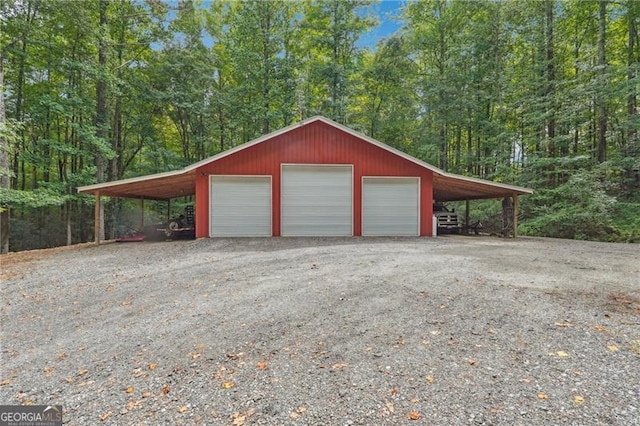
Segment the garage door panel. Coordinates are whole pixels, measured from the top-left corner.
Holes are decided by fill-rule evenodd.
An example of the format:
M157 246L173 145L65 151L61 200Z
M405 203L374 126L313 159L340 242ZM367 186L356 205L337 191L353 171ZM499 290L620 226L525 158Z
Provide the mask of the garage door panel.
M219 237L236 236L272 236L271 213L271 180L269 176L211 176L210 225L210 235Z
M376 236L419 236L419 178L385 178L371 177L363 179L363 235Z
M351 166L282 165L282 236L351 236L353 220L353 175Z

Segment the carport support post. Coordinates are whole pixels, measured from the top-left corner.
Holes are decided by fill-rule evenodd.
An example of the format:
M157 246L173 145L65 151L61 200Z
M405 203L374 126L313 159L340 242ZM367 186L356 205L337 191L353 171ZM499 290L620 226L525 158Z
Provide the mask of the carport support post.
M94 226L95 244L98 245L100 244L100 238L101 208L101 196L100 191L95 191L95 201L94 222Z
M512 220L513 226L513 237L515 238L517 237L518 219L518 195L514 193L512 197L513 199L513 222Z
M470 207L470 203L469 199L466 199L465 202L465 227L466 233L469 233L469 229L470 213L469 211Z
M144 228L144 198L143 196L140 200L140 208L141 212L140 221L141 222L140 227L141 232Z

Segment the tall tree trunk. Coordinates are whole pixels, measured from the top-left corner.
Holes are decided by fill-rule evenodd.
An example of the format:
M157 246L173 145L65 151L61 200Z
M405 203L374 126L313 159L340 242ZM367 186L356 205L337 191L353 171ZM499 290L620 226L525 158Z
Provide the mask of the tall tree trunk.
M336 0L332 3L333 11L333 36L332 43L333 53L331 98L333 119L340 123L345 123L341 116L341 110L339 107L339 77L338 73L339 55L339 49L340 39L338 31L338 24L339 2Z
M29 0L26 4L26 24L20 35L20 47L21 53L18 57L18 81L15 90L16 92L14 97L15 103L15 118L18 122L22 122L23 118L23 110L26 61L29 31L37 13L37 4ZM24 129L20 128L19 131L18 149L16 149L13 155L13 174L11 188L18 189L18 176L22 177L21 189L25 190L25 164L23 159L20 159L20 149L26 147L26 137Z
M64 212L66 227L66 245L71 245L72 243L72 221L71 210L72 202L70 201L66 201L64 205Z
M0 133L0 188L5 189L10 189L10 171L8 158L9 145L8 140L4 137L3 133ZM9 213L8 206L5 207L0 205L0 253L7 253L9 249ZM6 122L6 116L4 102L4 85L3 62L4 55L0 50L0 126L4 126Z
M455 167L454 172L460 172L461 168L461 150L462 130L462 126L458 125L456 129L456 133L454 149L454 159L455 163L454 167Z
M98 61L99 69L96 87L96 115L95 119L96 137L104 143L107 139L107 124L108 120L107 99L107 83L106 79L107 65L107 12L108 0L99 0L99 23L98 46ZM98 183L103 182L105 178L105 172L106 160L102 152L97 149L95 158L96 172L96 179ZM100 233L99 238L104 240L104 204L101 203L100 220Z
M467 147L466 170L469 175L473 172L473 137L471 129L471 125L469 124L466 129L467 133Z
M555 139L556 126L554 98L555 94L554 43L554 16L553 9L555 0L546 0L544 5L546 21L545 36L546 70L546 89L545 93L548 119L547 120L548 155L552 158L556 156Z
M628 153L635 153L637 134L637 129L635 123L637 119L637 94L636 85L633 83L637 77L638 58L635 53L638 36L638 30L636 21L637 17L637 0L629 0L627 5L628 33L628 69L627 78L630 83L630 90L627 101L627 120L628 124L627 141L627 149Z
M271 15L269 11L265 18L261 23L263 25L262 38L263 49L262 54L263 70L262 93L263 115L262 134L268 134L270 130L270 99L271 95L270 80L271 67L270 54L270 48L269 44L271 35Z
M597 137L596 158L599 163L606 161L607 141L606 137L607 127L607 115L605 97L601 90L597 96L596 110L597 118ZM598 22L599 26L598 49L598 62L599 72L603 80L606 72L606 58L605 54L606 28L607 0L600 0L599 5L599 13Z

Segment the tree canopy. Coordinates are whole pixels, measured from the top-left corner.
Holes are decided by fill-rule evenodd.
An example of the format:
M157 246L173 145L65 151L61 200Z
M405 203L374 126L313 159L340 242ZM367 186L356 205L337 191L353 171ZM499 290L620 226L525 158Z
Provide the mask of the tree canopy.
M86 1L0 0L0 205L4 251L8 231L15 249L91 240L92 200L76 194L77 186L151 173L173 170L319 113L448 171L535 188L536 195L523 199L520 229L527 234L623 241L640 241L640 155L637 95L640 87L639 1L529 0L408 0L399 13L400 28L371 47L357 42L380 23L369 0L236 1L90 0ZM128 205L119 199L106 203L106 234L113 237ZM497 208L480 204L473 214L488 220Z

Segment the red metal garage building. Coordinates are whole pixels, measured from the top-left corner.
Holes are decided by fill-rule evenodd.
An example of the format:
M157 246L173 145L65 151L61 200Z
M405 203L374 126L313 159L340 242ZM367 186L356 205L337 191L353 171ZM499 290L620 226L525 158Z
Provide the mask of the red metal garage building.
M101 195L145 199L166 199L195 194L196 237L239 236L340 236L396 235L433 236L432 211L434 199L444 201L512 197L517 207L517 196L533 192L528 189L447 173L435 167L323 117L314 117L256 139L177 171L81 187L79 192L96 194L96 217Z

